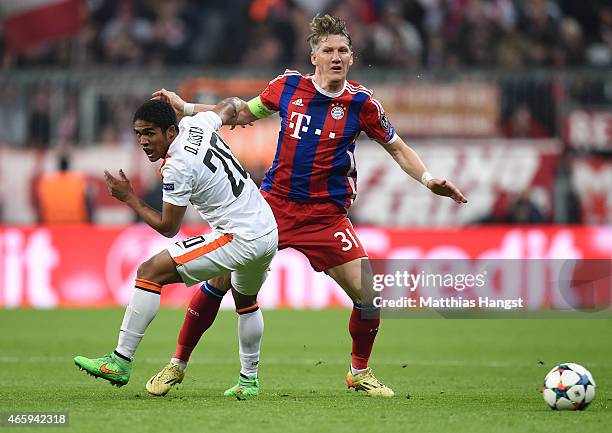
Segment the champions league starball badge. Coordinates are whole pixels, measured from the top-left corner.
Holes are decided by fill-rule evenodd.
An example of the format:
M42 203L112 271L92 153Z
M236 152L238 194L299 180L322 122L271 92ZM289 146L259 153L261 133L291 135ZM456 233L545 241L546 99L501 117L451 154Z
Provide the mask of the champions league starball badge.
M389 128L389 122L387 116L383 114L381 117L380 122L383 129L388 130Z
M332 105L331 113L331 117L336 120L341 120L344 116L344 108L341 104L335 105L336 104Z

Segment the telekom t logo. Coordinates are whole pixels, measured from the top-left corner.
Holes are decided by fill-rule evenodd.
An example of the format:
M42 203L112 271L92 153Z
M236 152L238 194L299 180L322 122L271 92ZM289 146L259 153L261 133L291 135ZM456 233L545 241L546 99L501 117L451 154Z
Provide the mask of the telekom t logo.
M311 116L301 113L296 112L292 112L290 119L289 128L293 128L293 132L290 136L301 140L299 133L308 131L308 126L311 120ZM302 126L304 119L306 120L306 125ZM294 123L294 117L297 117L297 119Z

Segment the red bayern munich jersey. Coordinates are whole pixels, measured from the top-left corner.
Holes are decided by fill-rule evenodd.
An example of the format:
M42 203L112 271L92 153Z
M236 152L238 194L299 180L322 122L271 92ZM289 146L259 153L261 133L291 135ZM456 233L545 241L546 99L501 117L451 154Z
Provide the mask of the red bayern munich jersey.
M392 126L387 119L381 104L372 97L372 91L354 81L347 81L343 89L336 93L327 92L315 83L312 74L304 76L297 71L288 70L273 80L259 96L263 104L271 111L278 111L281 117L281 124L275 157L272 165L266 173L261 189L275 195L302 203L331 201L348 210L356 195L356 184L357 176L354 153L356 140L362 130L377 142L392 143L397 137Z

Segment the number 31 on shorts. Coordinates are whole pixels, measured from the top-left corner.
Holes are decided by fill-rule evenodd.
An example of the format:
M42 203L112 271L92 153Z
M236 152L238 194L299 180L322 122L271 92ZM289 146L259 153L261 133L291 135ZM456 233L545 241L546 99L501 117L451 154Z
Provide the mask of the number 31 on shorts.
M342 251L347 251L353 248L359 246L355 236L348 227L343 231L339 231L333 234L335 238L339 238L342 245Z

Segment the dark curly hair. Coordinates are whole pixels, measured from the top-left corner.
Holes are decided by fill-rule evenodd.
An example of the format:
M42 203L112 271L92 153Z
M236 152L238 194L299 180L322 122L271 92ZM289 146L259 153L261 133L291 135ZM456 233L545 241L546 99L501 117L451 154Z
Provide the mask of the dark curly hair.
M159 100L149 100L140 106L136 111L133 118L133 122L140 120L152 123L160 128L165 133L169 127L172 126L178 127L177 122L176 113L170 104Z

